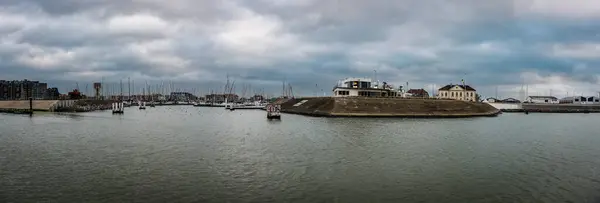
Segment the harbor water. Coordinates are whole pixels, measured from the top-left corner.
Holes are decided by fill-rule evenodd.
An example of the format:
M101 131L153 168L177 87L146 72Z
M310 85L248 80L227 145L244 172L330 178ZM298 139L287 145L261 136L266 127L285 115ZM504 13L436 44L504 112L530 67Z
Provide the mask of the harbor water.
M209 108L186 106L163 106L144 110L126 107L124 115L113 115L110 111L73 114L40 113L33 116L0 114L0 202L582 202L600 202L600 114L503 114L497 117L460 119L322 118L283 114L281 121L266 119L266 112L259 110L245 110L227 111L223 108Z

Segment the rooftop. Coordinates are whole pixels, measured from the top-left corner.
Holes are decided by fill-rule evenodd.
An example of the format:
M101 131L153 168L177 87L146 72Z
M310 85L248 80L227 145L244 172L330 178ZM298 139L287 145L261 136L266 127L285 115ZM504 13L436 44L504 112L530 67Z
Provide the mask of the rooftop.
M411 89L406 92L412 94L417 95L426 95L430 94L425 90L423 89Z
M460 85L454 84L451 84L447 85L439 89L440 90L449 90L454 87L457 86L461 87L462 88L467 90L468 91L476 91L475 89L468 85Z
M346 78L340 81L347 82L352 81L356 81L369 82L372 82L372 79L370 78L365 78L367 77L362 78L356 77L349 77L351 78Z
M552 96L529 96L529 98L536 99L557 99L556 97Z

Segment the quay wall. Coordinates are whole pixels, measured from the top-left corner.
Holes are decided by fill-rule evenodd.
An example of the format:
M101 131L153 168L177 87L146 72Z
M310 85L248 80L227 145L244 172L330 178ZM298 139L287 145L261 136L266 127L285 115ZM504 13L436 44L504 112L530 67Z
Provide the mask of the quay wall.
M501 111L485 103L470 102L454 100L422 99L382 98L350 97L313 97L309 98L302 98L288 99L281 103L282 108L281 112L315 116L340 117L431 117L429 118L461 117L496 116Z
M528 112L551 113L600 113L600 104L550 104L528 103L487 103L497 109L501 110L503 112Z
M9 110L29 110L30 106L29 105L29 100L11 100L7 101L0 101L0 109ZM59 104L64 105L66 104L60 102L60 100L33 100L33 110L36 111L52 111L57 108L55 107Z
M110 101L102 101L80 100L33 100L33 111L75 111L81 108L84 108L88 106L110 106ZM10 100L8 101L0 101L0 108L1 112L16 112L29 111L29 100ZM89 108L92 109L99 109L97 108Z
M521 104L522 103L487 103L497 109L502 110L522 110L523 108Z
M523 111L528 112L551 113L600 113L600 104L540 104L526 103L522 103Z

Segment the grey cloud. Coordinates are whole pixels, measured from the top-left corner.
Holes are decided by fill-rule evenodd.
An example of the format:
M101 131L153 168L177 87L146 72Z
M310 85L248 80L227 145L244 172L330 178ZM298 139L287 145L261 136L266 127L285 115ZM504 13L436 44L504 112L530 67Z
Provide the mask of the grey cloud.
M228 16L222 9L221 1L205 0L175 0L167 2L160 0L129 1L117 0L19 0L4 0L0 2L0 6L17 7L12 10L32 11L40 10L44 13L54 16L67 16L90 12L94 13L99 18L106 18L117 15L129 15L141 12L155 14L168 19L188 18L198 21L214 21Z
M0 16L7 13L21 15L34 22L21 25L0 26L0 70L7 79L35 76L39 80L48 79L62 85L98 80L107 73L113 77L132 77L157 83L162 80L178 79L179 84L218 90L228 73L243 83L263 85L268 91L279 92L281 80L289 81L299 92L310 93L315 91L315 84L329 89L338 79L355 76L370 76L373 69L379 68L379 79L401 83L408 81L415 85L440 84L459 81L467 72L467 79L476 86L517 85L521 83L519 75L526 71L548 74L563 73L567 77L592 84L597 83L599 59L580 60L550 57L541 46L559 42L600 42L598 30L593 21L548 19L534 16L524 16L516 13L514 1L443 0L423 1L410 0L388 1L349 0L345 1L287 1L277 4L269 0L214 1L210 0L136 1L106 0L2 0L0 4ZM219 39L220 29L233 20L245 20L246 11L276 22L279 27L272 40L281 40L287 48L275 49L278 53L256 54L263 57L249 57L247 52L235 52L240 42L232 40L233 51L225 50ZM178 29L122 32L110 32L105 23L113 17L133 14L154 15L166 21L169 27L179 25ZM15 59L32 47L43 50L74 51L75 57L72 61L42 70L18 63ZM487 42L500 44L501 51L489 51L470 47ZM155 49L146 43L168 39L169 44ZM93 72L85 78L65 78L64 73L77 75L79 72ZM231 63L238 58L261 61L266 63ZM581 63L588 65L587 69L576 72L571 67ZM251 34L262 25L254 25L240 34ZM172 63L169 59L186 61L182 68ZM302 55L301 59L285 55L287 51ZM133 44L139 44L141 50L130 50ZM153 60L162 57L168 62L160 63ZM305 45L319 49L301 49ZM293 36L293 41L281 36ZM297 48L301 53L292 52ZM378 54L371 55L362 51Z

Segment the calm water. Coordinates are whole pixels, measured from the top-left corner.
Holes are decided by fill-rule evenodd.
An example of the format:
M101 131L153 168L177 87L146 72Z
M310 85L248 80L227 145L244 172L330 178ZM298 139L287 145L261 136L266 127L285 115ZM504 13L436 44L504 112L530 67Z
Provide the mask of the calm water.
M457 119L377 119L317 118L283 114L283 121L267 121L263 111L226 111L220 108L158 107L142 111L133 108L127 109L125 115L113 115L109 112L86 113L75 116L44 114L32 117L0 114L0 202L600 202L600 114L505 114L495 118Z

